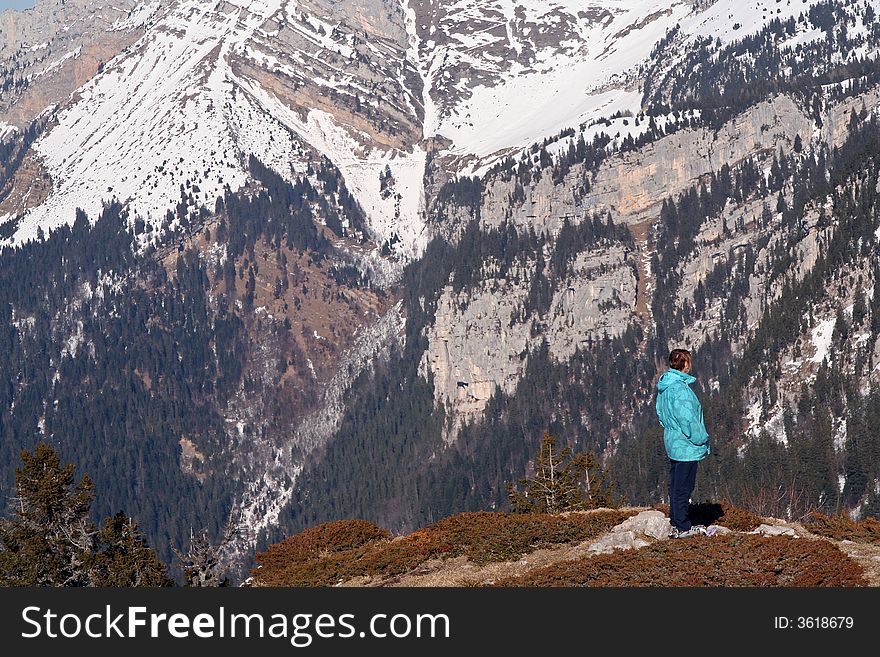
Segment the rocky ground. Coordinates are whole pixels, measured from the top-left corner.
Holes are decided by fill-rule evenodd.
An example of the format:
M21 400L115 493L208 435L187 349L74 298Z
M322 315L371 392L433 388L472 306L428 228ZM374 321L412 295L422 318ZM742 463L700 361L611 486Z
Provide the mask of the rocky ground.
M638 514L622 522L600 537L577 544L535 550L520 559L478 566L465 557L450 559L436 559L426 562L415 570L404 575L386 578L361 577L345 582L345 586L490 586L529 574L552 565L557 565L598 555L645 548L662 541L668 541L669 519L662 511L642 507L634 509ZM861 566L869 586L880 586L880 546L848 540L841 541L811 533L801 524L768 517L762 524L748 532L731 530L722 524L716 524L716 538L738 533L770 537L782 536L810 541L828 541ZM681 540L711 541L714 537Z
M669 521L663 509L636 507L588 511L557 515L461 514L408 535L395 537L362 521L346 521L319 526L285 540L257 558L261 565L254 572L254 585L301 585L366 587L566 586L880 586L880 528L872 520L857 524L845 518L809 517L802 523L760 517L727 505L707 504L693 506L690 514L700 522L716 517L714 536L669 540Z

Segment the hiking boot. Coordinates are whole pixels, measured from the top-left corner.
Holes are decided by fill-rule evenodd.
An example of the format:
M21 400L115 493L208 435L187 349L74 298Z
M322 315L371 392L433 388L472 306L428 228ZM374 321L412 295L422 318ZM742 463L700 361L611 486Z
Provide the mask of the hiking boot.
M670 538L675 539L691 538L695 536L706 535L706 531L705 527L695 525L686 531L682 531L677 529L672 530L675 533L670 533Z

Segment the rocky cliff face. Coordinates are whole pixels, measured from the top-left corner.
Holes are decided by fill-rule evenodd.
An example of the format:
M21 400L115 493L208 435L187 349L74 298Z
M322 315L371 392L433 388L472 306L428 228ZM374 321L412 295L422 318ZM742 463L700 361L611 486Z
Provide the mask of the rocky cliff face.
M695 184L703 176L719 170L726 164L733 169L749 156L764 160L773 155L781 147L788 152L797 134L808 140L816 127L789 96L777 96L755 106L724 124L720 130L705 128L683 130L654 142L637 151L616 156L598 171L588 203L601 204L611 209L615 217L627 222L656 217L659 202L664 198L677 195Z
M66 2L51 0L37 0L35 8L25 11L6 11L0 18L0 67L4 72L0 97L0 121L21 129L49 107L63 102L77 89L96 75L102 67L137 40L160 9L160 1L142 2L135 0L123 0L110 6L98 6L90 0L73 0Z
M476 419L495 390L510 394L524 371L525 357L543 339L549 340L552 355L564 363L576 347L609 336L620 336L630 325L644 323L639 307L639 282L646 295L651 276L649 264L655 248L641 228L652 228L660 219L660 202L690 189L726 164L733 169L749 158L766 169L780 148L789 153L796 137L843 140L846 133L839 128L853 106L877 107L876 89L861 97L830 109L824 132L788 96L777 96L737 116L717 130L706 128L684 129L630 152L612 156L593 173L581 164L573 166L564 179L556 183L548 172L524 189L525 200L518 204L510 203L515 181L489 180L480 209L481 223L490 229L508 221L523 229L556 235L565 221L577 223L600 212L608 212L613 221L629 225L633 229L635 249L619 246L601 246L580 255L570 276L561 282L545 316L523 322L516 311L523 304L533 278L535 265L498 280L488 262L477 289L456 294L447 286L440 299L424 365L434 376L437 401L447 404L460 423ZM671 302L680 308L693 303L695 291L718 268L734 266L728 259L746 246L767 242L758 252L754 271L731 271L729 275L747 278L750 290L744 302L747 327L754 327L771 302L781 295L782 281L771 279L767 260L779 240L785 239L778 221L757 227L767 200L757 200L739 205L731 204L722 216L707 218L696 237L698 245L676 269L682 285ZM798 236L795 278L802 279L817 261L819 237L826 229L814 228L816 212L804 218L805 234ZM715 300L709 300L707 310L671 339L697 349L722 321ZM593 182L584 194L585 180Z
M635 319L637 276L634 252L625 245L609 242L592 250L578 254L569 275L553 295L546 312L524 319L524 311L537 264L509 272L503 279L494 275L492 263L487 263L475 288L456 293L450 285L443 289L437 308L435 323L427 330L428 346L423 359L423 371L433 375L436 403L445 405L452 420L446 439L452 442L463 423L478 421L490 398L496 394L512 394L524 371L528 355L546 339L553 357L564 363L580 348L584 349L606 337L618 337Z

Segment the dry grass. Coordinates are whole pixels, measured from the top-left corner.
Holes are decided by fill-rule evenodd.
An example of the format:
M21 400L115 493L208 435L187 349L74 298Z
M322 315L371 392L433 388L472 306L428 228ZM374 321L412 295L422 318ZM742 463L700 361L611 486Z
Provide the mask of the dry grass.
M857 523L845 518L812 514L804 526L822 539L746 534L765 520L726 503L692 505L692 519L703 524L722 524L736 532L729 535L657 542L641 549L583 557L583 546L635 514L638 510L604 510L556 515L540 514L466 513L450 517L405 536L392 537L389 532L363 520L334 522L307 529L257 555L258 568L253 571L255 586L407 585L412 586L464 585L531 586L765 587L866 586L880 581L871 569L880 541L880 521L868 520ZM839 544L842 539L856 542Z
M661 587L684 586L709 587L767 587L864 586L868 584L861 567L828 541L740 534L659 542L637 551L620 552L556 564L498 582L497 586L598 586Z
M866 518L857 522L844 515L829 516L816 512L811 512L802 524L809 531L814 534L837 540L846 540L861 543L880 545L880 521L873 518Z
M391 538L391 533L364 520L347 520L323 524L303 531L269 547L267 551L256 556L256 560L264 572L285 568L291 564L301 564L321 557L340 552L345 552L365 545L371 542Z
M390 539L379 528L362 521L348 521L315 527L292 537L256 557L260 567L252 572L256 586L331 586L358 577L388 577L408 573L429 560L463 557L478 565L512 560L537 549L554 545L579 543L599 536L632 515L636 511L601 510L592 512L553 515L541 514L466 513L450 517L406 536ZM347 539L347 523L352 523L350 529L357 538Z

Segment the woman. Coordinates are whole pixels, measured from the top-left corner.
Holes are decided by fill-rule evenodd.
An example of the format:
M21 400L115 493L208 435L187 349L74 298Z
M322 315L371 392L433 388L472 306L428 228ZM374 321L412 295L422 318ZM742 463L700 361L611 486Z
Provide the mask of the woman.
M697 379L690 375L691 365L691 356L689 351L682 349L674 349L669 356L670 369L659 378L656 409L660 423L664 428L664 445L670 461L669 493L670 520L672 527L669 538L685 538L708 533L706 528L700 525L693 525L688 515L690 498L694 488L698 462L709 454L708 435L704 423L700 401L689 386Z

